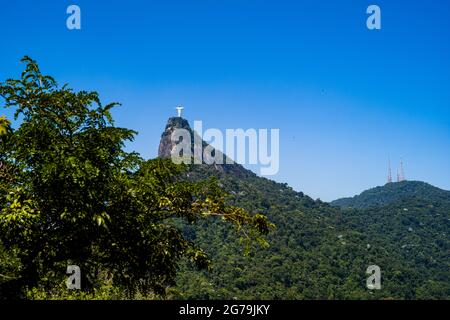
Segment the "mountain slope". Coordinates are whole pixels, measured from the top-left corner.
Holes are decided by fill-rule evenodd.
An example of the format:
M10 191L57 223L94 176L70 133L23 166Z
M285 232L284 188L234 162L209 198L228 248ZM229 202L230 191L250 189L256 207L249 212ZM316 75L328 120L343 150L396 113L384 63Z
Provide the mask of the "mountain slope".
M296 192L286 185L255 176L241 179L226 173L220 173L207 166L193 166L190 172L191 178L200 179L214 175L231 195L230 202L253 212L263 212L278 228L269 236L270 248L256 250L248 257L243 256L239 242L234 233L219 222L206 221L196 226L185 227L186 234L208 252L213 261L214 268L211 273L201 272L185 267L179 278L179 284L185 297L207 299L215 298L224 299L335 299L428 299L433 298L450 299L449 249L450 245L448 238L450 207L446 205L427 203L418 199L399 202L383 208L360 210L353 209L343 210L312 199L304 194ZM382 273L382 290L371 291L366 288L366 267L374 264L380 266Z
M187 237L205 250L213 261L213 268L210 272L194 270L188 263L181 265L175 292L177 298L209 299L395 299L450 298L448 256L443 253L449 246L448 238L443 235L448 226L442 222L450 218L448 206L439 207L440 220L432 224L436 207L430 207L419 201L408 207L411 212L417 207L420 214L418 220L408 224L410 216L403 214L404 203L395 204L383 211L371 210L344 210L313 199L287 186L258 176L239 165L218 166L201 164L191 165L187 174L187 179L200 180L214 176L229 195L229 203L245 208L249 212L265 214L278 227L269 237L270 248L254 248L249 256L245 256L239 240L231 228L217 220L205 220L196 225L180 225ZM366 287L366 267L374 264L380 266L382 273L382 290L369 291ZM428 231L418 230L413 233L407 228L412 227L414 231L416 222L425 224Z
M408 298L428 299L433 298L450 299L450 243L449 239L450 223L450 204L444 201L434 200L425 200L414 196L406 199L394 201L388 205L380 207L371 207L367 209L343 209L343 213L337 222L339 226L353 229L366 235L372 246L382 246L387 253L404 265L392 275L398 280L403 279L403 283L396 283L396 290L405 292ZM411 276L405 274L405 269Z
M376 206L384 206L397 201L412 198L418 198L426 201L430 201L450 203L450 191L440 189L424 182L416 181L404 181L396 183L389 183L383 186L377 187L367 190L356 196L348 198L342 198L331 202L332 205L347 208L351 207L356 208L366 208Z

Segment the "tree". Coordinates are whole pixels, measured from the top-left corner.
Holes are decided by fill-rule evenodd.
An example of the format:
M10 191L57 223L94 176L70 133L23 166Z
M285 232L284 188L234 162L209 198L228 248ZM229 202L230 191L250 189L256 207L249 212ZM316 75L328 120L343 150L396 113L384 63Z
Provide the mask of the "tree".
M0 116L0 136L6 134L9 128L10 124L9 120L4 116Z
M22 266L16 275L20 280L20 286L50 288L64 280L67 264L78 265L82 271L82 285L85 290L95 289L105 278L130 294L138 290L164 294L166 287L173 285L180 259L187 256L199 268L208 268L210 261L203 251L185 238L173 222L178 219L194 224L198 219L216 216L233 225L247 241L256 240L264 242L261 236L268 233L273 226L262 214L252 215L240 208L227 205L225 195L214 180L189 182L184 179L183 167L161 159L146 161L136 153L124 151L125 141L133 141L136 131L114 126L111 110L118 103L102 104L96 92L75 92L66 85L59 87L54 79L41 73L36 62L28 57L23 57L26 66L20 79L10 79L0 85L0 95L4 98L6 108L15 108L15 117L23 119L18 129L11 129L4 119L0 124L4 127L0 149L0 161L11 174L1 179L0 198L0 239L7 250L15 250Z

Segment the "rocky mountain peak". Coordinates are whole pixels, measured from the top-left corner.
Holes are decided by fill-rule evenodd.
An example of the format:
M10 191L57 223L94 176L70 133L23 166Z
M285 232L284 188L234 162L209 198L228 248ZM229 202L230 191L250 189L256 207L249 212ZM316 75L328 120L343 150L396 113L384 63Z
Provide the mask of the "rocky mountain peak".
M162 134L158 151L158 157L163 158L170 158L172 149L175 145L175 143L171 141L171 136L175 129L183 129L187 130L191 133L191 137L193 132L190 127L189 123L186 119L179 117L170 117L167 122L164 132Z
M201 157L194 148L194 140L201 141L202 148L201 152L210 145L201 139L196 132L192 130L187 120L181 117L172 117L168 119L164 132L162 133L158 151L158 157L163 158L170 158L173 149L177 143L172 141L172 133L177 129L185 129L191 133L191 154L196 158ZM213 149L213 154L217 156L217 158L222 157L223 161L223 164L216 164L216 163L208 165L202 160L202 166L209 166L220 173L231 173L241 178L255 175L254 173L246 169L241 164L227 164L230 159L219 150Z

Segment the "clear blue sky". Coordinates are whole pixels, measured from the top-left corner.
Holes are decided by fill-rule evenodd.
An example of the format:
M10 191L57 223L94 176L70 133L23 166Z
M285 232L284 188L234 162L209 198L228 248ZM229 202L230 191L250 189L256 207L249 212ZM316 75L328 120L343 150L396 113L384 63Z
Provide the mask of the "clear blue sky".
M385 183L387 159L390 154L394 170L403 156L407 178L426 181L441 188L450 189L450 1L350 0L267 1L259 0L106 1L66 0L50 1L17 1L2 1L0 9L0 80L19 76L22 67L18 60L26 54L37 60L43 71L76 88L98 91L105 102L118 101L124 105L115 112L118 125L136 129L140 134L130 147L148 158L156 156L159 138L168 117L174 114L174 106L184 104L188 121L202 120L205 127L224 128L279 128L281 141L280 172L274 179L288 184L314 197L329 200L358 193L368 188ZM371 4L380 5L382 12L382 31L369 31L366 27L366 7ZM80 5L82 13L82 30L70 32L66 27L66 8L71 4ZM0 113L12 114L0 108Z

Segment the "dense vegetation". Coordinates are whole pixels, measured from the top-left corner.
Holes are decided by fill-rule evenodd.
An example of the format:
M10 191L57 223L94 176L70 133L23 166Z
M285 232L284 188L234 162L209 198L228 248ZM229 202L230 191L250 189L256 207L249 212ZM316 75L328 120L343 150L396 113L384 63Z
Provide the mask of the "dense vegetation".
M350 198L342 198L331 202L331 205L348 208L364 208L380 206L384 206L397 201L402 200L409 199L413 197L427 201L450 203L450 191L443 190L421 181L404 181L396 183L389 183L383 186L376 187L365 191L360 194Z
M365 234L373 247L382 247L386 253L395 259L398 266L392 275L396 284L395 290L402 293L405 298L428 299L426 298L445 299L450 299L450 243L449 239L450 221L450 205L446 202L427 200L413 196L407 199L399 200L382 207L373 207L363 211L350 209L343 214L338 225L355 229ZM428 192L432 200L433 187Z
M294 191L287 186L250 174L246 177L238 179L234 176L206 166L194 166L191 175L200 178L216 175L226 190L233 192L233 204L265 213L278 227L269 238L270 248L245 257L239 253L238 245L227 228L206 221L197 227L186 227L185 232L194 241L206 248L214 262L212 273L199 272L186 267L178 281L183 298L205 298L322 299L450 299L449 242L448 236L450 213L448 202L439 201L434 202L411 198L382 207L365 210L342 210ZM366 268L373 264L380 266L382 273L382 290L369 291L366 287ZM430 187L429 194L433 193L434 188Z
M207 269L211 263L204 251L186 238L176 226L174 220L190 224L207 217L213 217L232 225L248 246L254 238L265 245L259 234L267 234L272 226L262 214L250 214L238 207L227 205L221 189L214 180L190 182L182 178L183 167L162 159L146 161L137 154L124 151L125 141L132 140L135 133L131 130L115 127L110 111L116 104L102 105L96 92L74 92L65 85L60 88L52 77L42 75L36 62L24 57L26 67L20 79L7 81L0 85L0 94L7 108L14 108L16 120L20 116L20 125L14 130L4 116L0 120L0 297L62 298L143 297L165 296L168 287L173 286L181 257L187 259L197 267ZM67 265L80 266L82 279L82 291L70 295L65 287Z

